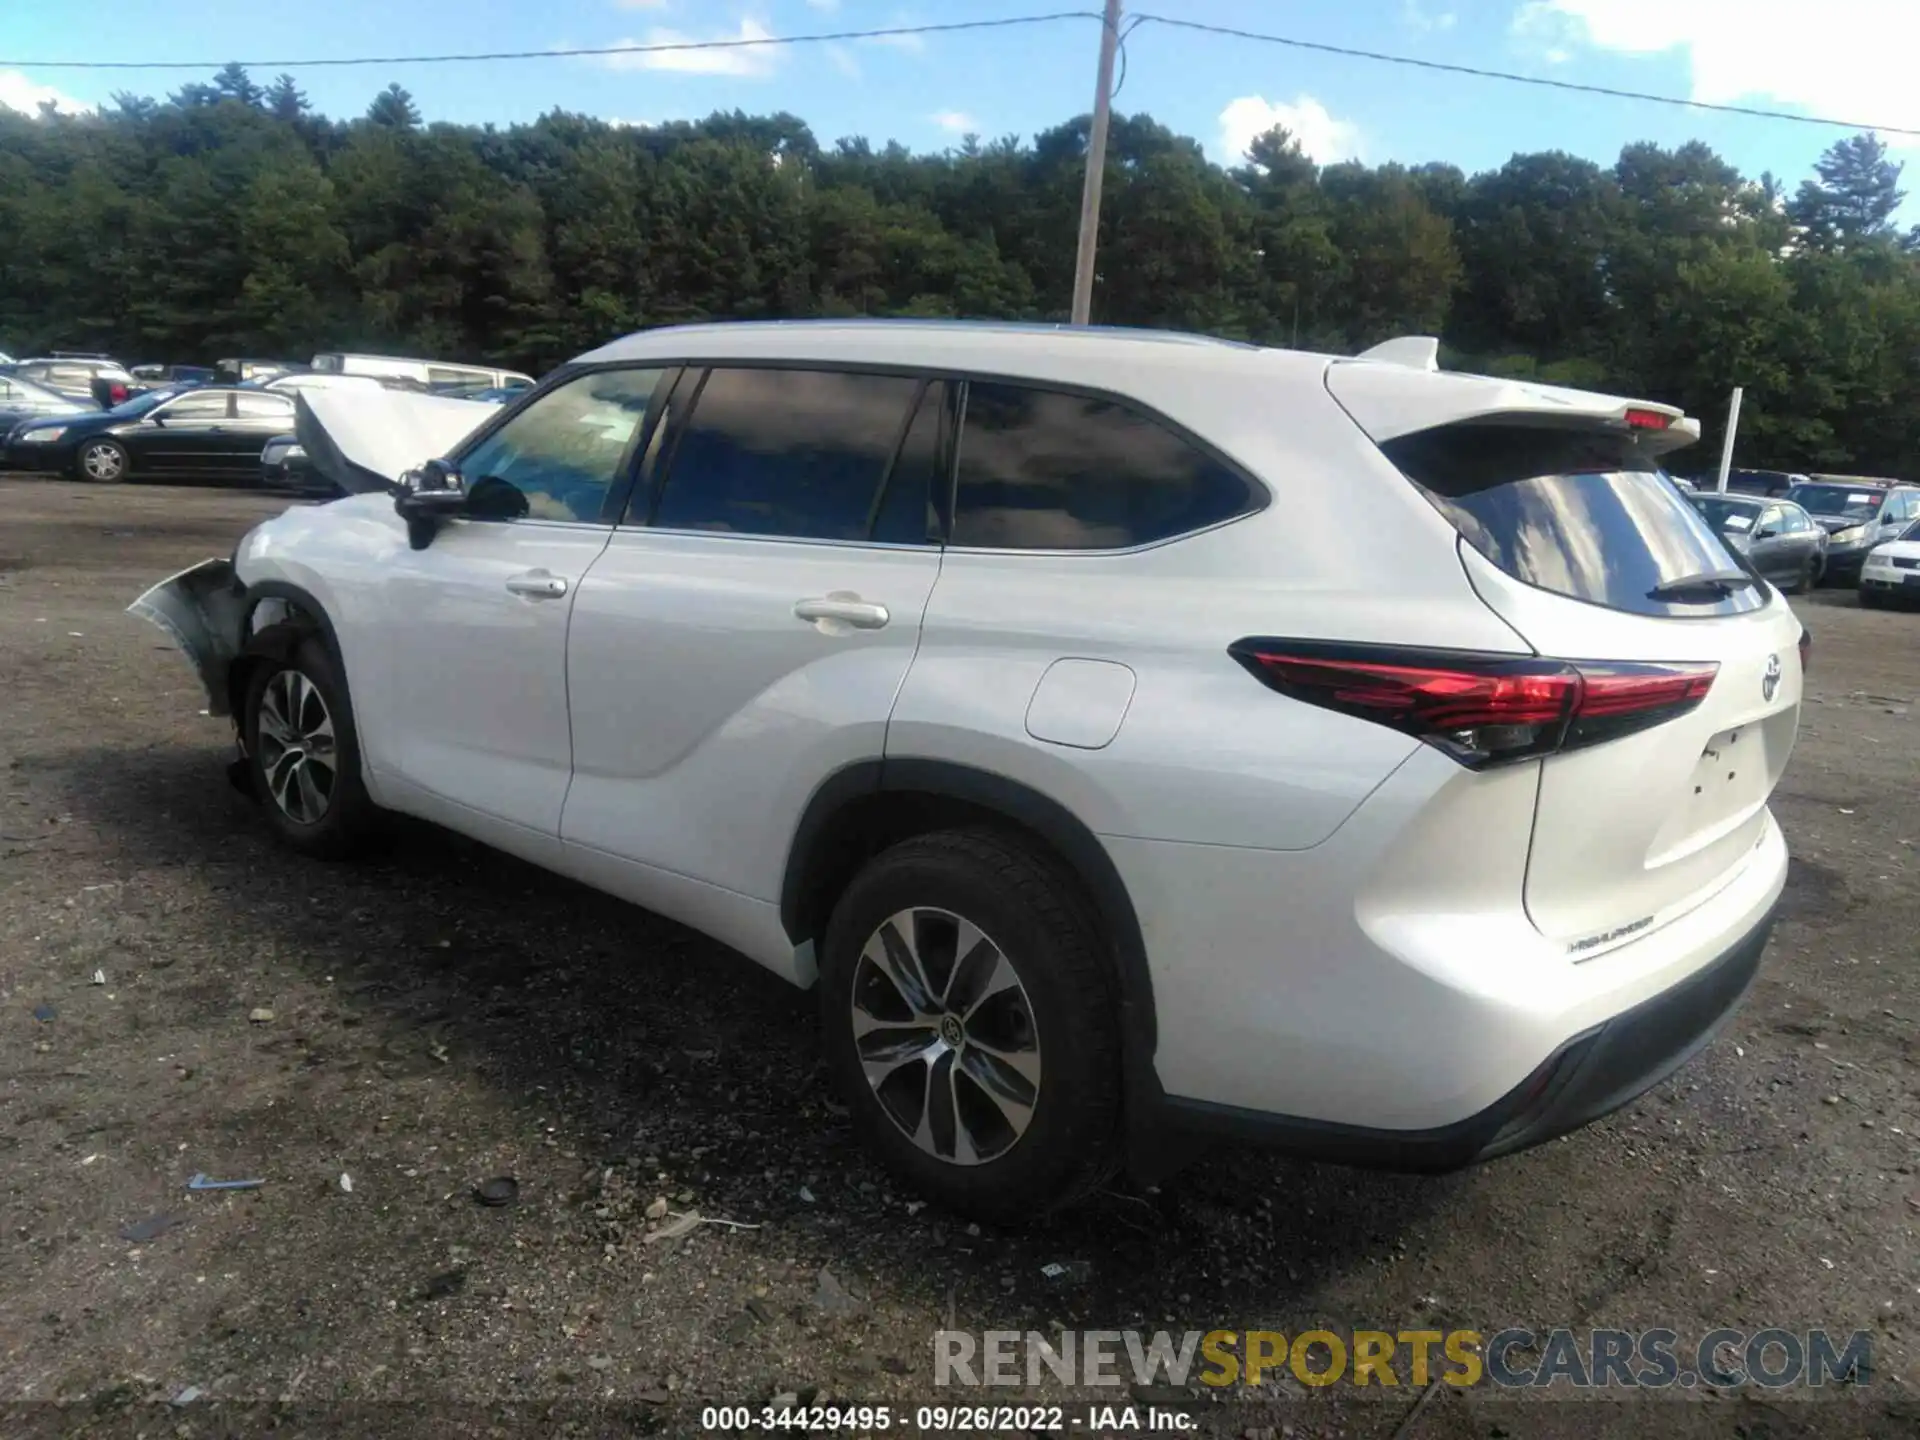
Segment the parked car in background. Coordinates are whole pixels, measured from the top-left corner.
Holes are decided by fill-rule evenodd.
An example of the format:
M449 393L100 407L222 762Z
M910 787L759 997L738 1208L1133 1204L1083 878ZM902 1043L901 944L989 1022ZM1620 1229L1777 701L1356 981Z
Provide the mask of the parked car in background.
M1748 560L1755 572L1787 593L1803 594L1819 582L1825 567L1827 535L1796 503L1756 496L1700 492L1687 497L1727 545Z
M85 414L96 409L92 404L61 393L30 379L14 374L0 374L0 443L17 426L25 422L49 417Z
M185 364L143 364L130 367L129 373L136 379L151 386L164 385L192 385L213 383L217 378L213 367Z
M197 387L188 389L151 391L110 410L29 422L14 429L7 442L8 461L15 468L61 471L77 478L103 483L154 478L183 478L254 483L262 449L269 437L293 432L294 410L291 397L229 387Z
M1909 607L1920 605L1920 520L1916 520L1894 539L1876 546L1867 555L1862 568L1859 593L1860 603L1868 609L1893 604Z
M106 381L110 390L115 384L122 388L121 401L129 397L134 380L120 363L111 359L67 356L38 357L16 362L8 372L41 384L68 396L92 403L100 403L94 389L96 379Z
M226 358L217 360L214 368L216 383L231 385L268 380L281 375L301 371L306 367L294 361L254 358Z
M410 379L435 391L451 387L494 387L524 390L534 383L531 377L512 370L456 362L381 355L333 352L314 354L310 367L317 372Z
M370 376L348 375L302 370L277 375L257 383L260 388L278 393L292 394L301 391L329 389L358 389L373 390L381 388L382 382Z
M316 857L348 854L390 809L420 815L678 919L816 993L824 1059L862 1135L907 1182L961 1212L1021 1223L1100 1190L1124 1157L1163 1166L1184 1132L1261 1137L1303 1153L1410 1169L1450 1169L1545 1141L1611 1111L1670 1075L1718 1031L1754 981L1787 873L1787 846L1767 804L1792 749L1802 695L1801 622L1657 472L1658 457L1700 431L1670 406L1431 369L1438 341L1407 339L1349 361L1184 336L976 324L820 322L663 328L610 343L476 425L438 396L303 395L308 452L365 494L286 512L133 604L193 652L211 712L235 717L243 778L279 840Z
M1747 468L1729 470L1727 492L1770 497L1785 496L1795 484L1804 483L1810 477L1799 473ZM1718 477L1716 472L1699 479L1696 487L1704 492L1717 490Z
M1866 555L1876 546L1903 532L1913 520L1920 519L1920 488L1883 480L1822 477L1795 486L1788 496L1829 533L1825 578L1828 582L1850 586L1858 582Z
M346 493L311 465L304 449L295 435L283 435L269 440L261 455L260 482L263 488L274 490L289 490L316 498L336 498Z
M214 375L210 367L186 365L146 364L131 367L128 372L131 380L123 381L104 375L96 375L91 386L92 399L102 408L110 408L151 390L161 388L175 388L212 382Z

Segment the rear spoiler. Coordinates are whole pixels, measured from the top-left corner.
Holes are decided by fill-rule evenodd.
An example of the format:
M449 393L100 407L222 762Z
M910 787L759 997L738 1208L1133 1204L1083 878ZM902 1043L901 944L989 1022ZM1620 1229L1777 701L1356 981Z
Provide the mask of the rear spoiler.
M1696 442L1701 425L1678 408L1660 403L1511 379L1438 371L1438 341L1428 336L1391 340L1350 360L1336 359L1329 364L1325 382L1331 395L1376 444L1444 425L1499 418L1508 421L1589 425L1634 436L1645 454L1662 454Z

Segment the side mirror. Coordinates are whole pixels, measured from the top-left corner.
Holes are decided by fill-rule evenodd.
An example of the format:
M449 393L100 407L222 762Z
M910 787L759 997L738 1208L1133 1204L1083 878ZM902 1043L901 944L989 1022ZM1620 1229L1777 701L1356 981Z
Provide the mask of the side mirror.
M1753 535L1753 539L1758 541L1776 538L1781 532L1774 526L1764 526L1757 529Z
M425 550L443 520L464 512L468 505L468 494L462 477L449 461L435 458L401 475L394 504L396 512L407 522L411 548Z

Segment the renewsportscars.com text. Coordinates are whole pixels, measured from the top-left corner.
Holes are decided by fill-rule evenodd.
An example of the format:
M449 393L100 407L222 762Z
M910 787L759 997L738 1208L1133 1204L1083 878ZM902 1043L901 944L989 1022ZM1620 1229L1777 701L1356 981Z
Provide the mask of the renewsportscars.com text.
M1872 1372L1869 1332L1718 1329L1687 1341L1671 1328L1636 1331L1508 1328L1490 1334L1474 1330L1232 1331L1083 1331L1077 1332L937 1331L933 1338L935 1383L939 1386L1036 1386L1046 1381L1088 1386L1154 1385L1258 1386L1288 1377L1306 1386L1425 1386L1436 1380L1456 1387L1631 1389L1819 1386L1867 1382Z

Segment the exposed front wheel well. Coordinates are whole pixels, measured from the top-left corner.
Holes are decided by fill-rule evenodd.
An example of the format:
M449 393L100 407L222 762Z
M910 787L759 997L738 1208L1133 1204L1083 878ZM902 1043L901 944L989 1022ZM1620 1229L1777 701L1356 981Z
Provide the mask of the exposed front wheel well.
M228 666L227 685L230 712L238 725L254 670L263 658L289 662L300 642L309 637L319 637L332 652L336 665L340 663L337 643L324 611L309 597L291 587L279 587L271 583L254 587L241 625L238 652Z

